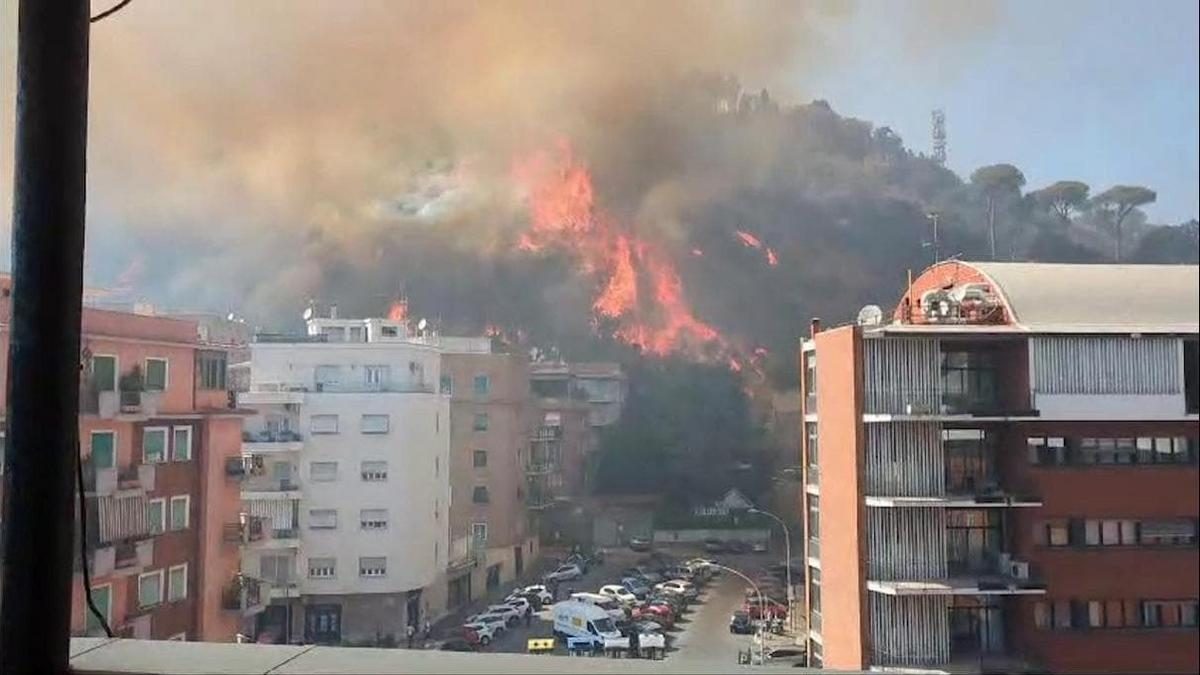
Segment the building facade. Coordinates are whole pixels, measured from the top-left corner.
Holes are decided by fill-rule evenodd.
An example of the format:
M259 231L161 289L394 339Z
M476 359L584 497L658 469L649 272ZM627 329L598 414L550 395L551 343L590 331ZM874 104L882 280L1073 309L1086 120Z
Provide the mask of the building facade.
M254 627L259 640L342 644L383 644L402 640L409 625L417 627L444 607L443 586L437 583L448 561L450 408L448 397L439 394L440 359L437 347L410 340L402 323L379 320L312 319L305 338L261 337L251 346L249 389L239 395L239 403L258 412L246 422L242 499L245 527L242 568L258 587L264 608Z
M226 350L200 343L195 322L84 307L82 319L82 338L79 439L83 466L87 560L92 600L115 635L147 639L234 641L240 628L240 608L228 608L223 598L238 576L238 547L224 540L225 525L238 520L238 485L225 477L226 460L239 457L243 415L230 408L226 382ZM104 635L102 624L85 607L82 562L76 561L71 626L74 635ZM0 350L8 352L8 293L0 301ZM0 386L0 411L5 407L7 395L20 396ZM4 364L0 364L0 383L5 380Z
M1200 667L1197 605L1200 558L1198 554L1197 389L1198 274L1195 266L1046 265L946 262L928 269L907 288L891 320L814 332L801 351L804 420L806 603L811 664L838 669L1017 672L1045 669L1054 672L1194 672Z
M451 554L447 570L447 607L455 608L522 575L539 555L539 541L527 515L525 473L532 418L528 362L522 355L448 350L443 352L439 392L450 397L450 471L451 489L450 520Z

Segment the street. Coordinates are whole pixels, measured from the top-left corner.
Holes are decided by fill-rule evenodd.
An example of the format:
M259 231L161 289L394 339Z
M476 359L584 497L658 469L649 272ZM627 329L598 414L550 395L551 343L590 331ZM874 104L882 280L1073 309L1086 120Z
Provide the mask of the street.
M732 614L742 606L746 583L735 575L725 572L711 581L670 631L667 631L667 659L712 665L725 664L732 667L738 665L738 653L751 646L751 636L734 634L729 631L729 621ZM547 606L534 615L530 626L526 627L523 621L509 628L483 651L497 653L526 653L528 639L552 637L551 606ZM615 582L620 570L633 564L645 555L626 551L612 551L603 565L592 568L583 578L561 584L559 598L564 598L576 591L595 591L602 585ZM753 577L775 560L772 556L748 554L737 556L721 556L722 563ZM703 553L697 551L667 550L670 554L682 559ZM555 648L555 654L566 654L565 647L560 644Z

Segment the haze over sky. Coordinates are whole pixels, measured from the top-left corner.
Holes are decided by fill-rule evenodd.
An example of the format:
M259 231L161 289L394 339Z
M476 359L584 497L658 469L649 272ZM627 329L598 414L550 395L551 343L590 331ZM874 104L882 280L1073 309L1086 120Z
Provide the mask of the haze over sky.
M805 90L829 101L836 111L892 127L914 151L930 149L930 109L940 106L947 112L948 165L965 177L979 165L1010 161L1024 171L1031 189L1062 179L1080 179L1092 185L1093 194L1113 184L1144 184L1158 191L1158 203L1145 209L1153 222L1175 224L1197 216L1200 177L1198 12L1196 0L1016 0L1000 3L934 2L940 10L914 15L910 3L886 0L862 3L847 22L838 22L829 43L839 52L836 68L820 69Z

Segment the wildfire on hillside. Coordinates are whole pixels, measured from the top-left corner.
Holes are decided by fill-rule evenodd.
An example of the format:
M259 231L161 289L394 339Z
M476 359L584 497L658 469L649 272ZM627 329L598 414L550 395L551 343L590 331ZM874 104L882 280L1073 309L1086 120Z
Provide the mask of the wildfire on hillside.
M756 236L743 230L735 230L735 235L745 247L763 251L765 260L769 266L774 267L778 265L778 258L774 250L768 246L764 246L763 242Z
M591 307L599 325L602 318L614 324L613 337L657 356L681 353L699 357L729 352L729 342L713 327L696 316L687 300L681 278L664 251L653 242L640 237L627 225L618 221L598 204L592 178L587 166L576 158L568 142L562 141L551 151L539 151L514 163L513 176L526 197L530 214L530 227L518 239L518 248L527 251L559 250L568 254L577 264L580 272L594 280L598 290Z

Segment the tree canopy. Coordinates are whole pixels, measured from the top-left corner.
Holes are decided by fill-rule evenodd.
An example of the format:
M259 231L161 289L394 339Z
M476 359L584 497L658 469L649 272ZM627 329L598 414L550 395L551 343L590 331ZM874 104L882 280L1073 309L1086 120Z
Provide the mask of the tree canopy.
M1050 185L1030 193L1030 195L1038 205L1053 212L1065 226L1070 224L1072 214L1084 208L1088 204L1089 186L1084 182L1067 180L1068 181L1058 181Z

